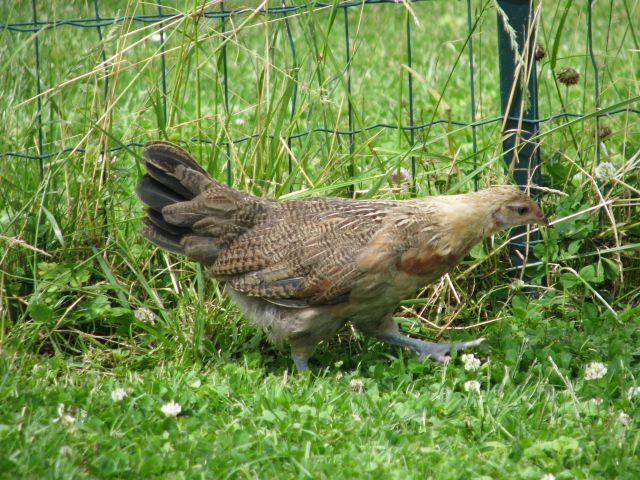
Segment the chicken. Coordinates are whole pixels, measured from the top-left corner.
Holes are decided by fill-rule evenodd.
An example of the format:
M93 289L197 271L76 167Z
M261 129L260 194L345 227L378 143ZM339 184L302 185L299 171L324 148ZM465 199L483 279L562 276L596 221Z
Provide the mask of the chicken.
M403 335L391 316L399 303L452 269L477 242L499 230L525 224L547 225L547 220L536 203L516 187L497 187L466 194L430 197L405 201L365 200L320 197L277 201L237 191L212 179L184 150L168 142L157 141L146 144L143 155L147 172L136 186L137 195L148 208L141 234L157 246L201 263L209 275L225 283L227 291L246 319L265 330L276 344L289 343L297 371L304 371L319 342L330 338L348 321L360 331L390 344L409 348L418 352L420 360L427 357L444 362L450 350L478 346L484 339L449 343L431 343Z

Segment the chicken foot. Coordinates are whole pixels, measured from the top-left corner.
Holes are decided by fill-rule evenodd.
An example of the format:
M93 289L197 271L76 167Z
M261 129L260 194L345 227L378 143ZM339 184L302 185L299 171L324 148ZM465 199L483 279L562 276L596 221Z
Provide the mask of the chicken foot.
M459 350L465 348L479 346L485 339L481 337L477 339L469 341L465 341L438 343L427 342L404 335L398 331L387 333L375 336L380 340L388 344L410 348L419 354L419 361L423 361L426 356L440 362L445 362L449 358L448 355L452 348Z

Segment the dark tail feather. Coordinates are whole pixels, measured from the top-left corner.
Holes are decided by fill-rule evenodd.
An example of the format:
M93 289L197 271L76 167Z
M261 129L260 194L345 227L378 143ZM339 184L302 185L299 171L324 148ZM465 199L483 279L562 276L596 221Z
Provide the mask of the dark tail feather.
M168 232L158 228L155 224L146 219L142 221L146 224L141 228L139 232L143 237L160 247L167 250L181 255L185 255L184 248L181 243L182 235L174 235Z
M149 175L144 175L137 185L135 190L137 195L143 203L150 207L151 211L161 212L164 207L175 203L187 201L190 199L178 192L170 186L162 183L153 178Z
M154 180L159 184L166 186L169 189L183 197L183 200L189 200L193 198L194 194L182 185L179 180L161 170L154 165L148 162L145 162L145 166L148 173L144 177L149 177Z
M167 142L151 142L146 144L142 154L144 159L148 175L161 184L179 194L189 201L213 184L217 184L190 156L185 150Z
M146 223L149 224L157 229L159 229L168 233L179 237L188 233L192 230L184 227L175 226L165 221L161 213L154 210L148 209L147 214L148 214Z
M145 144L143 155L145 159L145 164L149 162L153 164L158 165L161 170L169 171L173 171L178 163L187 169L196 171L208 177L207 173L190 155L190 154L181 148L169 142L159 141L153 141Z

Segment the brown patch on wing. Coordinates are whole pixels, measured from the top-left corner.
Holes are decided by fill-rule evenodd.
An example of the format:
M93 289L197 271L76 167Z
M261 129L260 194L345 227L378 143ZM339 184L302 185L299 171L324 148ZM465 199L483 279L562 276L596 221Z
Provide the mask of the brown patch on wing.
M458 262L459 257L453 254L443 255L430 250L420 250L416 248L411 248L404 253L401 257L397 267L399 271L407 274L418 275L434 274L439 275L444 274Z
M334 279L328 278L323 278L308 286L302 291L301 296L305 297L309 297L323 294L334 289L336 282Z

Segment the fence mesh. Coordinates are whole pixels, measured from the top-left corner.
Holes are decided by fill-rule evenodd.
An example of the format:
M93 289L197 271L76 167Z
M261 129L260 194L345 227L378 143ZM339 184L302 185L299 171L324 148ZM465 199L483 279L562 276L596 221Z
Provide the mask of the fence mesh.
M555 130L557 119L594 119L596 132L603 116L640 113L634 106L638 98L631 91L624 100L608 104L600 89L602 73L598 65L608 61L610 32L598 39L605 42L605 53L594 54L593 1L584 3L586 45L584 72L590 70L590 79L583 80L593 93L582 101L582 111L554 110L557 105L542 105L546 115L539 116L537 84L523 97L529 108L526 114L509 107L510 85L521 78L536 80L535 63L523 67L515 51L526 47L514 41L520 32L538 33L539 10L528 2L468 0L457 9L467 32L452 32L455 41L444 47L455 50L454 68L431 86L424 71L437 72L437 65L414 65L416 55L443 45L416 44L411 25L438 21L434 2L381 0L330 2L264 2L257 8L240 7L238 2L213 1L186 11L178 2L160 1L138 5L142 12L130 12L130 7L94 0L83 5L88 15L68 18L69 10L31 0L31 18L27 18L24 8L4 12L10 17L0 24L5 48L12 60L24 56L24 72L33 76L32 89L13 90L8 107L15 117L0 147L0 157L37 160L42 178L46 162L73 153L85 153L99 139L97 149L104 156L142 145L149 137L149 129L112 132L110 126L114 115L130 115L132 124L151 110L156 117L156 130L163 136L187 135L192 142L213 143L223 147L227 180L231 182L234 168L232 147L254 140L286 141L289 173L294 167L296 145L304 149L304 139L314 133L346 138L347 155L354 156L356 138L365 134L364 144L387 130L401 132L410 149L404 154L410 165L411 178L415 178L418 153L430 145L430 136L437 125L445 126L441 138L458 131L470 132L472 170L476 188L480 168L477 128L489 125L508 131L529 126L549 125L547 132ZM386 85L368 85L366 65L370 47L363 42L367 10L386 9L376 14L378 22L389 13L389 23L375 26L383 42L399 42L391 49L400 68L389 72L392 77L402 76L402 84L392 82L404 104L393 107ZM508 66L501 65L503 108L487 107L477 95L480 66L496 54L485 47L480 59L474 49L474 40L496 35L487 26L487 17L496 25L502 54L515 60ZM263 121L272 111L245 114L252 107L246 94L240 94L232 85L246 81L246 67L239 68L244 54L258 62L257 50L274 70L257 72L256 102L267 101L267 109L288 109L288 123ZM560 27L551 42L545 66L555 75L561 63L562 27L570 8L557 6ZM94 91L90 105L77 116L69 113L77 108L65 97L71 86ZM444 92L452 83L467 82L467 110L446 104ZM392 113L388 119L363 118L368 98L386 100ZM56 43L57 33L65 29L96 32L92 41L86 33L77 34L78 44L66 46ZM140 95L142 76L146 111L126 112L129 97ZM515 4L525 4L527 15L516 24L504 13ZM196 129L182 114L190 101L185 95L195 95ZM569 103L554 75L550 89L557 89L562 108ZM401 12L402 43L389 9ZM610 8L609 15L634 16L626 1L621 12ZM637 42L633 24L630 20L625 35ZM544 131L525 142L533 146L545 135ZM424 109L425 95L433 97L434 106ZM58 62L64 64L63 77L55 74ZM506 153L519 151L512 138ZM599 161L601 142L595 141L595 154ZM259 98L270 94L278 89L279 98ZM180 88L187 82L195 82L195 89ZM481 93L496 86L479 85ZM308 113L329 106L321 115ZM539 40L532 36L529 53ZM324 40L318 33L318 28L326 28ZM242 35L260 28L260 35ZM468 63L467 75L459 66ZM79 117L81 128L73 131ZM26 126L28 133L15 134ZM353 163L347 173L354 174ZM416 78L421 84L416 93Z

